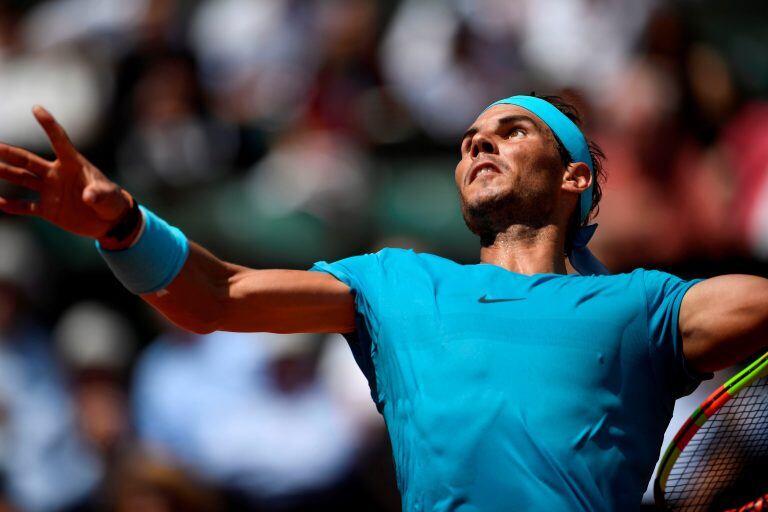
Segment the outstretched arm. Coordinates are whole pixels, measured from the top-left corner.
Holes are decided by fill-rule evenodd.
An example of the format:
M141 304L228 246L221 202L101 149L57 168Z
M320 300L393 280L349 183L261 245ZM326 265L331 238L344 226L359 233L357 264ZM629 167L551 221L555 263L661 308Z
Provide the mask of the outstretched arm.
M285 333L308 332L350 332L354 330L354 302L348 286L327 273L277 269L257 270L221 261L198 244L190 243L190 254L181 272L167 288L156 293L141 295L144 299L175 323L195 332L203 333L219 330L243 332L264 332Z
M703 372L716 371L737 363L764 348L768 348L768 279L747 275L725 275L709 279L691 287L683 298L679 315L679 325L683 340L683 349L686 358L693 368Z
M354 327L354 303L348 287L328 274L293 270L256 270L222 261L198 245L190 242L189 255L180 272L162 291L141 295L144 299L179 326L195 332L210 332L214 330L288 332L351 332ZM127 248L133 239L113 239L114 228L125 222L131 211L132 199L129 194L107 178L74 148L63 129L48 112L36 106L32 111L47 134L56 156L56 161L49 161L23 149L0 143L0 179L36 192L39 197L35 200L0 198L0 210L12 214L38 216L72 233L97 239L108 249L119 250Z

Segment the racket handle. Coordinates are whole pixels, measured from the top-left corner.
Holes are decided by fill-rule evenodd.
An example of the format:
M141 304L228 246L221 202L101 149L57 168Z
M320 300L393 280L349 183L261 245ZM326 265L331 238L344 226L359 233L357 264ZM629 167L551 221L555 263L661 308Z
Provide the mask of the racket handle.
M759 498L746 504L739 508L735 508L726 510L723 512L768 512L768 493Z

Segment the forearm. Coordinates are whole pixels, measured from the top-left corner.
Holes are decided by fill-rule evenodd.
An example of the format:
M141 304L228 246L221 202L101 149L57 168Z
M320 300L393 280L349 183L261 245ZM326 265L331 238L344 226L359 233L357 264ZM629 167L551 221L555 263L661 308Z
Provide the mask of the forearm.
M201 246L193 242L189 242L189 254L185 263L180 272L167 287L152 293L142 294L142 298L175 324L185 329L198 333L208 333L221 328L222 320L229 297L229 282L241 267L222 261Z
M142 209L143 228L136 240L129 243L124 240L125 248L109 251L100 246L102 254L118 279L131 291L139 295L178 326L194 332L207 333L216 330L255 332L294 333L299 332L349 332L354 326L354 303L348 287L327 273L274 269L256 270L222 261L200 246L189 241L181 231L171 226L148 210Z
M163 314L181 327L200 333L214 330L288 332L349 332L354 329L355 307L350 288L329 274L294 270L255 270L223 262L201 247L188 241L184 234L147 210L139 207L130 195L109 179L73 147L64 130L47 111L37 106L32 112L47 134L56 155L56 161L49 161L24 149L0 143L0 184L7 181L37 194L36 200L0 198L0 211L17 215L37 216L69 232L96 239L102 255L117 278L133 293L140 295Z
M205 333L216 330L227 293L227 283L238 268L219 259L199 245L189 241L183 233L148 210L139 207L131 197L132 209L106 235L98 240L98 248L117 278L132 292L139 295L165 316L181 327L199 333Z

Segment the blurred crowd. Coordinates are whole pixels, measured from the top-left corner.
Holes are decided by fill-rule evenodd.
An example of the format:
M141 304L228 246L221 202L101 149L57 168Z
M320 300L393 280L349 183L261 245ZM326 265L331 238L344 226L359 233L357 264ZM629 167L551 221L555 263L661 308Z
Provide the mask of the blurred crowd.
M728 2L633 0L0 0L0 140L50 155L46 140L30 113L32 104L43 104L60 120L81 152L144 203L222 257L257 267L308 268L314 260L332 260L384 246L412 247L469 263L477 260L478 243L462 224L453 178L460 135L489 102L516 93L559 94L579 106L587 133L605 150L607 176L593 249L614 272L646 265L700 278L736 269L764 274L768 257L768 69L765 7L762 0ZM89 242L37 222L0 216L0 511L399 510L383 424L343 339L331 336L214 333L205 337L182 332L155 315L115 282ZM0 183L0 194L25 194Z

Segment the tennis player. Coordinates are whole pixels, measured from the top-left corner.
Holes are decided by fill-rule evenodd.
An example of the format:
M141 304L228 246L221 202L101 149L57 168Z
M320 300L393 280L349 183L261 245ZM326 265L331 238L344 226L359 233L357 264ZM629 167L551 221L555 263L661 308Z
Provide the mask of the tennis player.
M675 399L690 392L709 372L734 364L761 348L768 336L768 279L736 274L688 282L669 274L641 269L622 275L608 275L585 247L595 227L586 225L600 198L601 157L580 131L573 109L550 97L516 96L496 102L479 115L461 140L461 158L454 172L464 218L481 242L479 263L466 266L435 255L396 249L315 264L310 271L253 269L222 261L145 208L80 155L52 116L39 106L32 111L50 139L57 158L52 162L19 148L0 144L0 178L40 193L38 200L0 199L0 209L8 213L39 216L68 231L93 238L109 266L124 285L183 328L200 333L215 331L342 332L369 382L373 399L386 420L393 449L403 506L405 511L498 511L521 510L594 511L636 510L653 469ZM580 274L566 275L566 255Z

